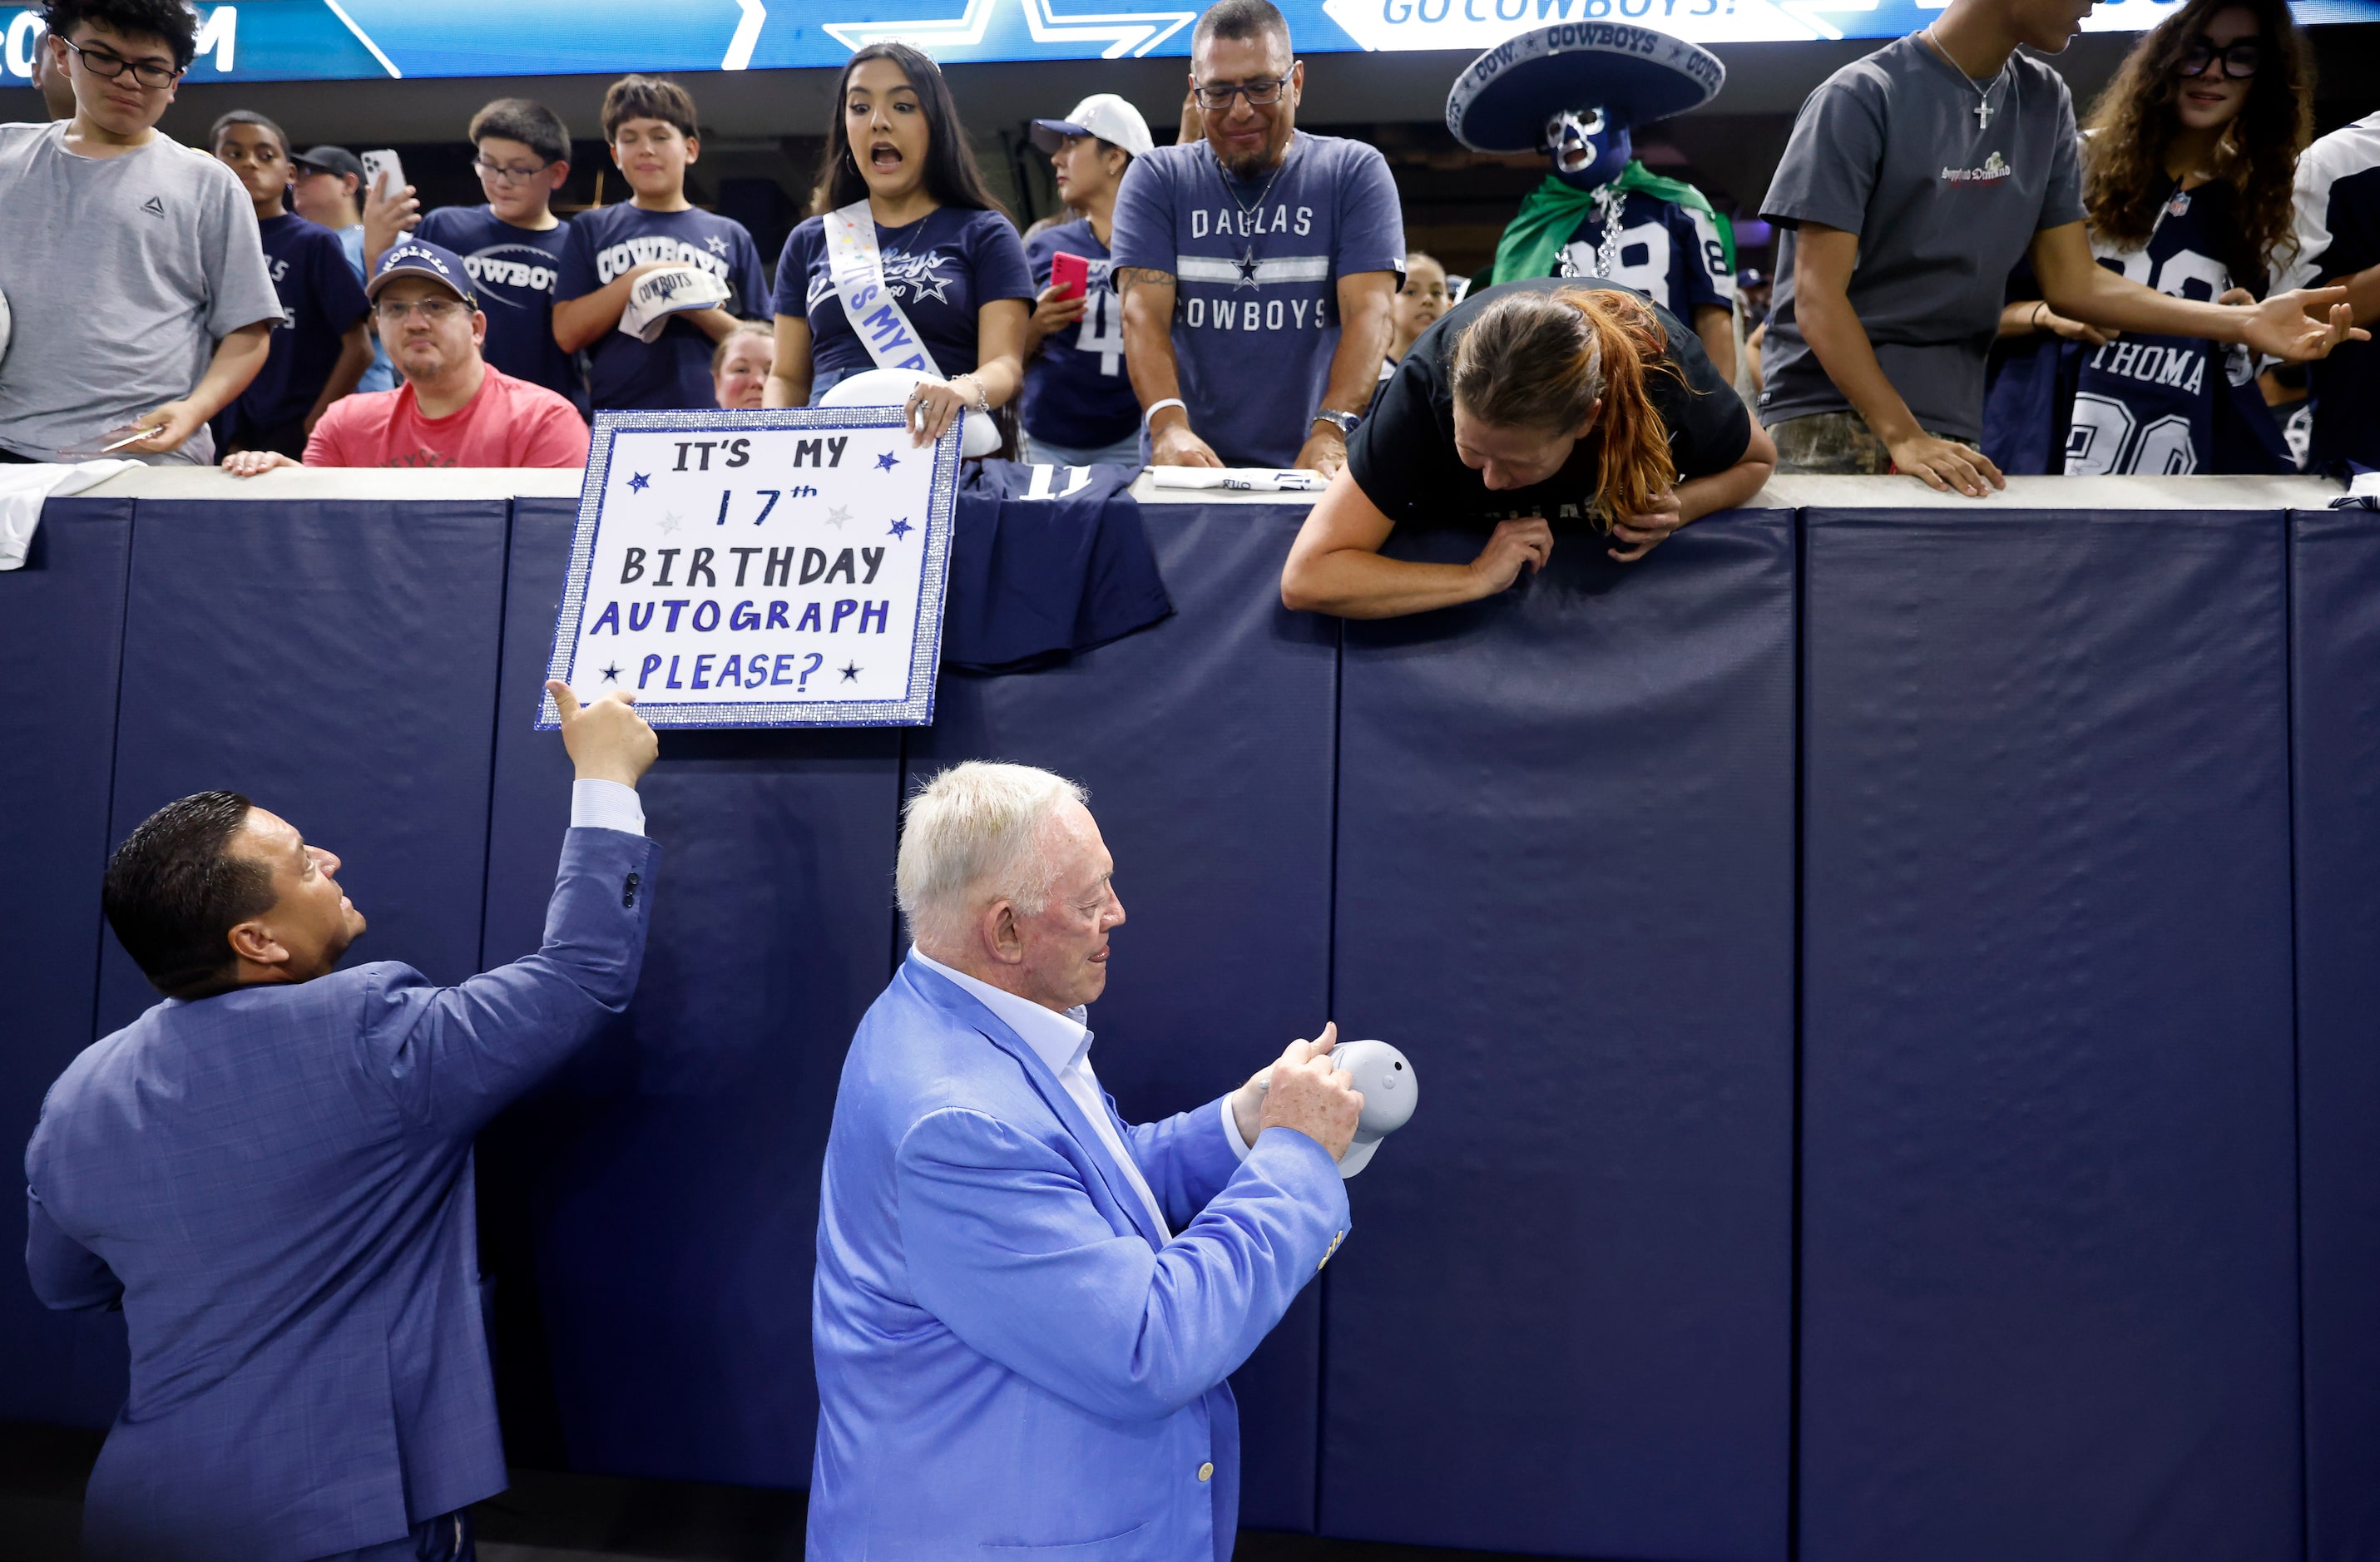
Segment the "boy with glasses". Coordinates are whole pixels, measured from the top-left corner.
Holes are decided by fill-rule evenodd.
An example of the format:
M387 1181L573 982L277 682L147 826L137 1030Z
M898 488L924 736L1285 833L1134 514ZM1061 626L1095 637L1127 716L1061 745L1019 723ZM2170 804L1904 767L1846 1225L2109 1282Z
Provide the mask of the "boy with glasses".
M0 288L14 314L11 343L0 364L0 460L47 461L97 446L110 430L137 425L146 431L112 454L152 461L211 464L214 445L206 425L245 389L266 359L269 332L283 317L265 263L251 200L229 167L154 130L195 53L197 17L181 0L52 0L44 45L74 85L78 111L70 121L0 126L0 212L11 213L0 248Z
M582 467L589 453L589 430L575 407L551 390L514 378L484 361L480 352L488 323L464 259L441 246L407 237L383 256L370 288L379 329L406 381L397 391L356 394L332 406L307 442L304 464L311 466ZM236 476L251 477L294 463L277 452L247 452L227 458L224 466Z
M1360 141L1307 135L1293 127L1305 67L1293 58L1287 21L1269 0L1218 0L1193 28L1191 79L1204 131L1199 140L1135 156L1124 175L1113 213L1111 284L1123 298L1124 363L1141 408L1150 460L1158 466L1305 467L1330 475L1345 466L1345 442L1369 404L1391 332L1391 306L1405 251L1398 193L1380 151Z
M210 140L215 155L238 176L253 203L262 245L284 313L264 366L239 398L214 423L217 442L224 450L273 450L295 457L302 454L308 435L330 405L355 391L374 353L365 319L370 305L363 288L349 268L335 233L286 211L283 196L294 174L285 136L274 121L243 109L225 115L213 126Z
M569 224L552 212L551 202L569 178L571 145L566 127L553 110L530 99L506 98L489 103L472 118L467 136L475 147L474 167L487 200L480 206L439 208L415 219L418 203L409 186L388 202L390 225L463 255L489 321L483 357L508 375L555 391L587 414L588 394L577 358L554 341L552 306ZM368 241L372 236L375 212L367 207ZM368 257L376 263L386 240Z

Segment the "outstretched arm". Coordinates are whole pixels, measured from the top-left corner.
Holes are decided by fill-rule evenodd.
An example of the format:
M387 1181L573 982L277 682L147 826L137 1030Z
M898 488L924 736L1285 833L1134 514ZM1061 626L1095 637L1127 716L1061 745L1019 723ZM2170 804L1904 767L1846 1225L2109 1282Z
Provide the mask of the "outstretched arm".
M614 693L581 708L565 684L548 683L560 708L564 740L576 767L573 811L540 948L533 954L446 989L419 982L367 988L361 1046L368 1075L384 1081L407 1121L447 1134L474 1132L626 1006L635 990L647 932L655 848L642 834L642 814L631 789L657 755L657 739L625 696Z
M2320 359L2345 340L2369 340L2369 333L2353 328L2354 312L2347 288L2333 286L2277 293L2260 304L2209 303L2169 297L2100 266L2090 250L2083 223L2070 223L2040 231L2033 241L2030 254L2046 302L2060 315L2103 328L2200 337L2219 343L2242 343L2260 354L2290 362Z

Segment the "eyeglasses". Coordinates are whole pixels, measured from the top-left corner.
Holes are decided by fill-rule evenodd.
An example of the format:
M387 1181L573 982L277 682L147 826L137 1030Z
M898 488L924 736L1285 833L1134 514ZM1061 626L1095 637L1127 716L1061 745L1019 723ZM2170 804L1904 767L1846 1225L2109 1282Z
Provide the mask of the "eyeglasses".
M2219 59L2223 76L2237 79L2252 78L2257 72L2261 57L2260 40L2244 38L2220 49L2209 39L2202 35L2191 41L2176 68L2178 75L2195 78L2204 73Z
M1201 85L1195 88L1194 94L1201 108L1213 112L1230 111L1236 96L1245 95L1250 105L1257 107L1271 106L1280 103L1291 78L1284 77L1280 79L1250 81L1235 84Z
M61 42L79 57L87 69L103 79L116 79L128 70L142 88L159 90L172 86L184 73L180 67L159 64L152 61L131 61L103 48L82 46L62 37Z
M374 312L384 327L401 325L409 314L418 311L426 321L433 326L443 324L463 311L467 306L457 299L431 297L411 301L382 301L376 304Z
M516 185L529 181L552 166L551 163L541 163L533 168L521 168L497 165L481 159L475 159L472 165L483 179L507 185Z

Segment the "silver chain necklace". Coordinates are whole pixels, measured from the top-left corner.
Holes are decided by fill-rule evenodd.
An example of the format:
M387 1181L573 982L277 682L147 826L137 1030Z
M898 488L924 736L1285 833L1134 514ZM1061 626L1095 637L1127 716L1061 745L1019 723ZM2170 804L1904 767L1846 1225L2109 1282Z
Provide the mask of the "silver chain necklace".
M2008 72L2010 61L2005 59L2000 69L1988 83L1978 85L1949 54L1929 25L1921 34L1937 54L1956 71L1971 89L1976 91L1979 100L1974 111L1979 131L1987 128L1991 111L1989 103L1989 93L2000 85Z
M1289 160L1288 149L1252 204L1241 201L1233 187L1233 179L1210 143L1207 144L1223 187L1244 218L1260 210ZM1232 286L1257 287L1257 262L1255 244L1251 236L1237 262L1241 274Z

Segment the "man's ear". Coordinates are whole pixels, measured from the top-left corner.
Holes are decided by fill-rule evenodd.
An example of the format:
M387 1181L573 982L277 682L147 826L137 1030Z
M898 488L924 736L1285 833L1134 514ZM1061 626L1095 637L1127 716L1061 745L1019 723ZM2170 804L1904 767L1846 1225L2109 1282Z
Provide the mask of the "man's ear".
M699 137L688 135L685 139L686 152L686 162L689 166L698 162L699 147Z
M262 922L251 919L235 925L226 937L231 951L238 960L263 966L285 965L291 958L289 951Z
M1018 963L1022 961L1024 941L1014 905L1006 900L1000 900L985 910L980 926L987 952L995 962L1008 964Z
M571 165L566 159L550 163L546 171L551 176L549 189L552 192L559 192L567 181Z

